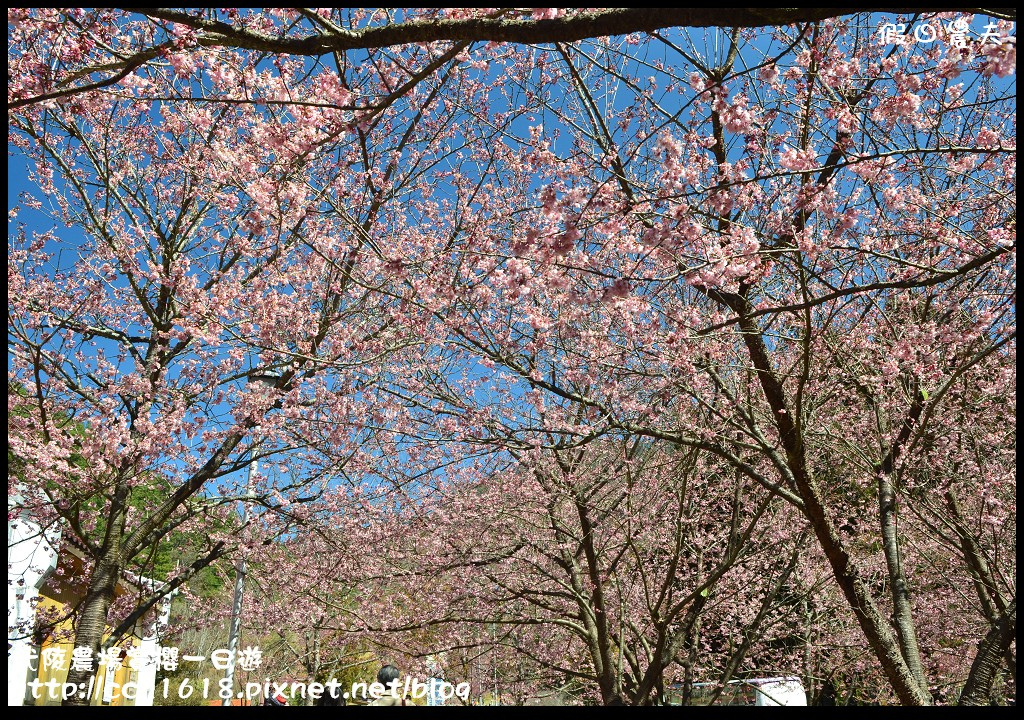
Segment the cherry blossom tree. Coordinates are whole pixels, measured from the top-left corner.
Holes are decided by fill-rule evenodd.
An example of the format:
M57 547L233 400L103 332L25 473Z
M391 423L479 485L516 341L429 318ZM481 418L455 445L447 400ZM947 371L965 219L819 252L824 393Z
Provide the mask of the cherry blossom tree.
M1015 521L1012 396L1015 379L1015 44L1008 12L842 16L831 10L539 10L9 11L9 125L12 144L31 164L33 191L13 210L9 244L9 374L33 402L8 432L13 451L35 470L24 482L43 522L63 521L90 550L93 563L76 642L97 649L118 573L141 549L185 518L192 497L260 504L240 541L253 554L299 532L334 544L341 526L364 554L370 530L428 510L458 517L460 505L433 508L440 475L504 479L515 457L552 482L572 454L595 442L652 442L687 453L722 482L710 499L742 486L747 503L787 504L809 526L818 557L895 698L905 704L931 704L940 683L958 688L944 700L983 701L1003 666L1015 674ZM636 662L633 694L643 700L670 662L662 632L657 651ZM934 43L883 43L885 22L930 23ZM359 512L381 514L379 525L352 524L345 498L370 480L372 500L359 498ZM612 640L587 660L605 700L624 681L601 671ZM127 501L138 484L158 485L165 500L138 514ZM224 533L213 533L199 561L237 543ZM707 537L729 538L734 518L713 500L721 522ZM70 497L105 497L102 510L83 516ZM433 590L454 608L461 594L439 578ZM746 605L775 607L766 582ZM241 473L258 459L253 491L242 489ZM948 649L965 638L978 650L949 657ZM408 611L422 589L389 600ZM942 623L937 607L954 608L961 624ZM693 592L708 568L679 580Z
M363 638L418 658L474 648L491 662L503 658L502 687L533 675L532 690L539 691L538 672L553 687L564 677L603 704L620 697L639 705L664 697L666 684L679 675L720 678L724 684L750 654L764 650L773 634L767 629L798 609L789 591L802 540L792 509L722 463L700 463L696 451L682 452L639 438L626 446L606 443L521 457L507 471L464 473L392 511L382 505L383 498L344 493L344 525L313 535L302 535L276 547L282 555L265 563L265 577L302 556L323 557L336 572L309 574L289 584L288 592L260 611L288 627L317 612L333 618L338 639ZM720 652L707 653L709 642Z
M961 471L951 458L924 452L934 427L982 420L983 407L971 408L969 421L947 405L967 384L999 381L1009 390L1014 347L1015 150L1012 87L1002 80L1014 70L1014 40L938 47L885 46L871 39L876 28L837 20L774 32L770 47L754 32L656 39L668 60L631 63L620 46L599 43L520 54L509 106L530 107L549 119L484 150L486 165L517 179L492 188L448 273L458 277L459 310L444 315L452 367L477 362L483 369L455 389L444 371L405 389L406 400L432 395L424 428L440 413L472 417L471 428L514 427L520 445L620 433L644 435L714 454L796 506L809 521L834 577L897 698L905 704L930 704L936 684L926 676L917 620L931 604L929 581L910 578L900 506L916 499L909 468L922 465L948 483ZM1005 596L972 658L975 671L1010 653L1015 605ZM840 527L867 519L880 556L858 551ZM987 694L986 676L959 666L964 698ZM980 565L961 538L960 575L970 582ZM881 559L885 569L880 586L867 581L867 569ZM437 265L408 265L417 278L437 273ZM479 406L481 386L497 401Z
M218 501L226 512L238 498L301 522L301 503L313 501L328 480L314 444L328 441L333 449L352 446L360 438L358 387L372 387L389 351L417 339L397 322L398 312L388 295L376 289L388 260L372 235L398 231L387 210L412 183L417 171L392 159L415 146L444 157L444 111L426 121L414 108L361 125L343 107L348 96L390 87L387 68L332 66L308 73L302 61L222 51L203 59L185 51L129 77L113 91L81 94L66 102L33 104L9 116L12 143L30 163L31 190L11 212L13 228L9 246L9 351L11 380L25 387L28 411L11 422L10 448L27 466L24 508L45 524L60 520L71 537L89 550L88 591L78 610L76 645L99 649L120 573L143 551L189 518L191 504ZM24 79L31 77L28 55L69 28L44 11L36 16L14 14L14 41ZM206 547L196 547L198 569L239 543L218 530L208 523ZM79 16L110 40L127 31L99 12ZM239 538L243 546L259 546L263 524L257 512ZM137 609L150 605L187 578L174 577ZM140 509L129 501L143 487L156 499ZM288 453L292 476L273 464ZM257 462L262 471L243 484L244 472ZM246 85L237 101L217 99ZM78 29L81 43L95 42L89 31ZM82 671L72 670L68 682L84 682ZM423 53L427 66L448 61ZM86 495L98 501L87 507L78 500Z

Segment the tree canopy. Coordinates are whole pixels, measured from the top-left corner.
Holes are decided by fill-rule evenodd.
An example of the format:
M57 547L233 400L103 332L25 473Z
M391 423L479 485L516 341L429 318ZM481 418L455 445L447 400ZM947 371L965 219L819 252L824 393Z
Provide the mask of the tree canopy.
M245 554L265 595L247 608L252 626L312 623L327 643L374 642L414 663L443 652L462 669L480 661L519 689L569 687L589 702L647 704L768 667L878 701L922 705L1012 696L1015 670L1015 11L877 8L850 15L834 9L123 9L9 10L9 145L29 170L9 226L9 377L26 390L9 425L10 450L33 469L12 479L50 493L39 514L96 531L77 642L96 649L119 573L198 506L222 508L219 523L195 523L207 562L224 551ZM226 519L236 502L252 507L244 528ZM67 510L82 493L101 499L84 515Z

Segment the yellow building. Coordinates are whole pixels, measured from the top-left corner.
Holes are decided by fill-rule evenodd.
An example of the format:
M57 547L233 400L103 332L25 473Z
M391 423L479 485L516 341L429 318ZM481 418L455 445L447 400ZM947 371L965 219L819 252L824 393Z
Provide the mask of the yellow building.
M74 692L75 688L63 686L72 663L87 663L97 671L82 694L89 694L91 705L153 705L156 671L159 657L158 633L166 626L171 597L163 598L156 630L146 631L154 623L140 621L135 632L128 635L97 659L82 650L77 655L73 646L70 613L81 602L81 584L68 581L85 577L85 554L67 540L61 543L59 531L41 531L23 517L9 521L8 572L9 601L8 674L9 705L60 705L65 692ZM114 597L149 595L156 584L147 578L128 577L119 581Z

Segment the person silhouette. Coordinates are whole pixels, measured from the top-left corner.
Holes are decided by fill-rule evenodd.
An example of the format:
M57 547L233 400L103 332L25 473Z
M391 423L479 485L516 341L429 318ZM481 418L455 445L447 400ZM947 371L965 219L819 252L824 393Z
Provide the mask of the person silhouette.
M378 706L396 706L400 705L404 706L409 704L402 691L399 683L400 673L398 668L393 665L387 664L380 669L377 674L377 682L384 686L386 690L385 694L369 703L369 705Z

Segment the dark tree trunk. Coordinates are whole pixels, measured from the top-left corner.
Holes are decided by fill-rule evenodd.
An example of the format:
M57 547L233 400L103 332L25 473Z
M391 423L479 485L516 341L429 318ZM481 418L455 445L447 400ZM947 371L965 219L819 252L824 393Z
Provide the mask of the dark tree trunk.
M804 503L803 509L830 564L833 574L894 691L905 706L932 705L933 701L928 692L921 687L908 665L887 620L879 611L869 589L862 579L821 501L812 472L808 464L801 430L787 408L785 391L771 364L760 328L749 316L750 306L744 297L710 290L709 295L737 313L744 341L766 400L772 411L796 490Z
M970 706L989 705L992 686L1006 653L1015 637L1015 614L1016 600L1014 599L1005 613L981 642L959 702L960 705Z
M88 647L93 657L97 658L106 630L107 615L114 598L115 590L120 574L120 568L116 558L104 558L97 565L90 579L88 591L81 605L81 613L75 637L75 647ZM78 685L80 689L78 693L62 701L63 706L84 706L89 704L88 690L90 686L89 679L96 674L95 663L93 669L69 670L66 683Z

